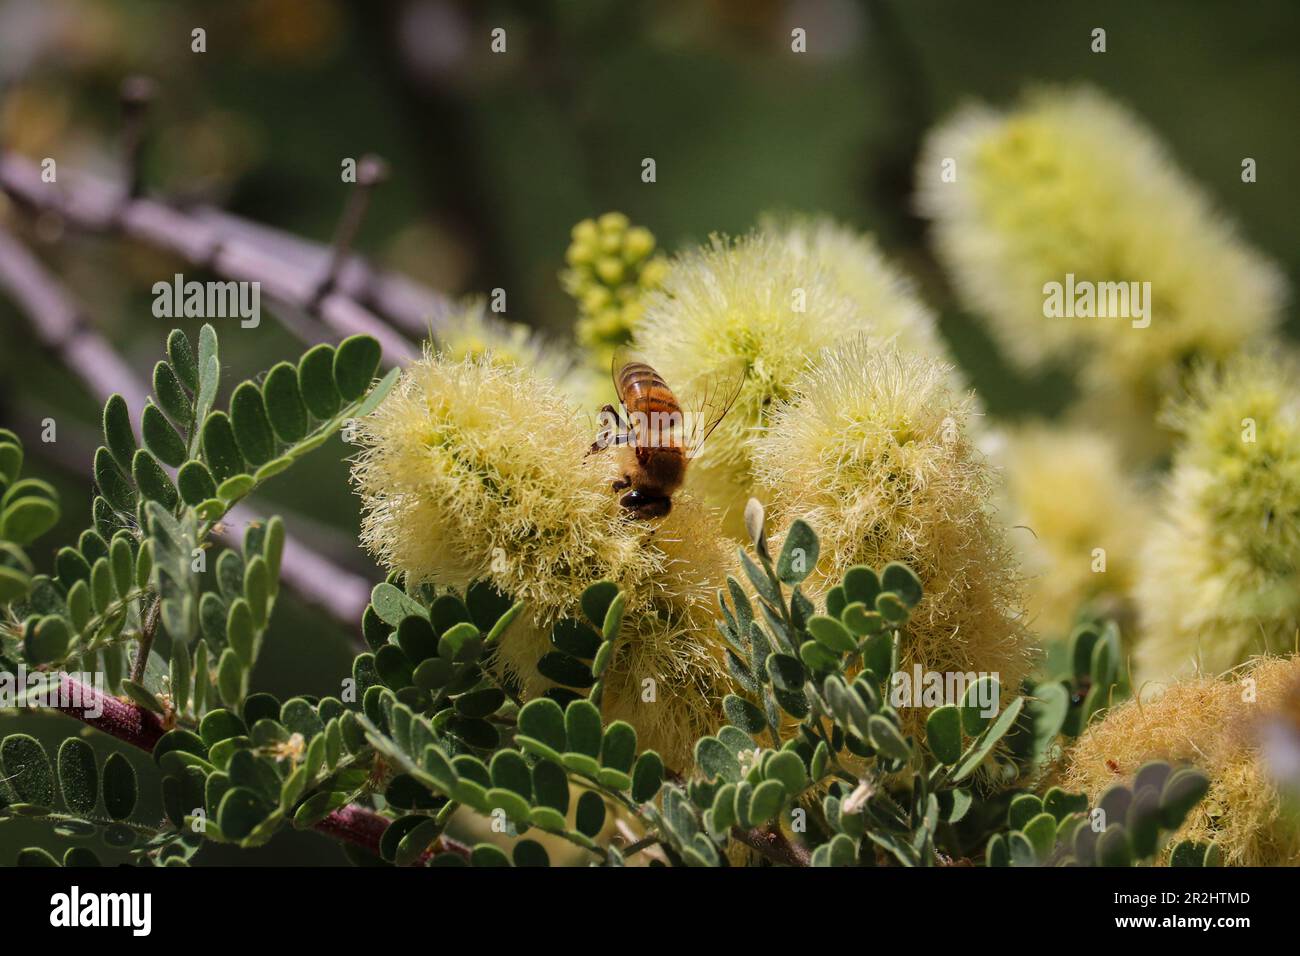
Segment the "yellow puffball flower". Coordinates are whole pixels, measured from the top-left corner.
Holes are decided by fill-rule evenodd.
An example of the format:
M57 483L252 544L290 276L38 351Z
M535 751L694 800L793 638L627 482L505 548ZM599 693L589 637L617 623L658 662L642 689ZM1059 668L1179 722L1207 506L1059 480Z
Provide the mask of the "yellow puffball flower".
M902 669L952 673L987 672L997 674L1004 694L1016 693L1035 656L1022 623L1019 576L1005 534L988 505L995 487L995 473L968 437L971 397L953 396L948 387L950 368L934 360L860 337L822 353L812 368L793 383L790 398L778 405L765 430L752 441L756 482L768 493L775 527L785 526L798 517L807 521L821 537L821 555L808 588L817 595L839 582L846 570L861 563L878 569L891 561L905 561L920 578L925 594L906 627L900 648ZM924 714L917 708L903 711L908 729L919 729Z
M1082 360L1083 401L1092 417L1135 427L1130 447L1152 457L1168 439L1142 423L1152 422L1166 394L1179 387L1188 359L1223 360L1250 342L1269 336L1278 324L1286 287L1277 269L1242 240L1199 188L1180 171L1154 134L1131 113L1098 91L1086 88L1049 88L1033 92L1006 113L977 105L961 112L930 134L919 166L918 195L921 211L931 219L937 251L967 306L984 317L1005 350L1027 367L1053 357ZM1046 317L1047 283L1066 284L1070 275L1080 283L1150 283L1147 317Z
M934 314L920 298L914 282L885 258L874 238L826 217L769 217L762 219L762 229L783 241L791 254L807 258L823 271L833 287L854 303L860 312L870 320L870 333L878 340L895 342L901 350L918 353L950 364L952 360L938 330ZM965 383L954 367L954 388L964 389Z
M1088 429L1033 425L1011 432L1001 456L1005 463L1012 535L1025 574L1030 626L1047 639L1067 637L1080 610L1111 617L1128 617L1124 604L1139 574L1139 559L1149 512L1141 491L1121 466L1119 451L1106 435Z
M1142 569L1135 590L1143 624L1137 651L1138 677L1145 680L1161 680L1203 672L1216 675L1257 654L1283 652L1295 648L1300 625L1300 372L1294 359L1244 355L1221 371L1205 369L1195 376L1187 399L1171 408L1165 419L1181 436L1163 494L1161 514L1143 552Z
M647 298L634 344L675 392L684 409L694 412L695 397L731 370L742 366L748 370L736 401L691 466L687 484L724 512L726 528L738 536L743 533L743 509L753 490L750 437L761 428L776 405L792 395L792 386L820 349L869 328L871 324L850 299L835 289L825 270L808 257L792 255L786 243L778 237L758 232L736 241L714 236L709 245L676 257L662 289Z
M1194 808L1169 845L1183 839L1216 842L1225 866L1300 866L1300 824L1281 804L1277 787L1261 753L1258 719L1283 708L1300 680L1300 656L1284 658L1264 658L1226 679L1203 677L1172 683L1157 698L1126 701L1087 729L1067 754L1061 787L1085 793L1094 807L1109 786L1129 780L1142 764L1155 759L1197 766L1208 774L1212 782L1208 795Z
M672 514L660 522L631 521L609 486L615 471L614 456L586 455L592 436L585 416L577 413L552 383L521 366L493 361L491 355L458 361L436 352L411 365L377 410L359 423L360 454L354 465L353 480L362 498L362 542L387 568L400 570L410 580L463 591L474 580L485 579L526 605L526 612L500 640L500 664L531 698L550 686L535 664L551 647L548 628L559 618L578 615L581 592L600 579L613 580L627 595L625 626L607 676L605 714L624 717L637 727L643 746L657 748L675 767L688 769L690 743L720 720L720 701L731 686L712 619L714 593L725 582L726 554L713 516L686 496L678 496Z
M573 362L526 325L498 318L489 314L485 298L475 297L458 304L443 320L436 332L437 350L451 360L484 358L495 364L506 364L529 368L540 375L562 384L572 370Z

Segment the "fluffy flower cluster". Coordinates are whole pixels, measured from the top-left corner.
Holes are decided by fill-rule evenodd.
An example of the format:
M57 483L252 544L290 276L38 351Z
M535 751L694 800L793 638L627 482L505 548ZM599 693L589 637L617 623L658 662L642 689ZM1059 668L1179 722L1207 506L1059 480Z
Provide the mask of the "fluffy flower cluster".
M1080 611L1122 618L1129 617L1125 602L1138 577L1139 556L1149 509L1142 493L1122 467L1117 447L1104 435L1093 430L1037 425L1011 432L1003 449L1011 522L1021 566L1026 576L1029 619L1032 628L1047 639L1066 637Z
M1213 676L1259 653L1278 653L1293 649L1300 624L1300 396L1295 389L1300 377L1293 361L1247 355L1220 372L1207 369L1195 377L1188 399L1174 406L1165 418L1182 436L1165 489L1161 516L1146 545L1137 592L1144 630L1136 653L1139 678L1161 680L1202 671Z
M740 535L745 501L758 490L753 483L750 437L767 426L770 413L793 394L794 381L807 370L822 349L865 332L921 347L930 355L939 350L930 314L914 297L904 281L880 257L870 240L824 221L796 221L731 242L715 236L709 245L675 258L662 290L648 297L635 344L687 404L724 369L742 366L748 371L737 400L692 467L692 481L710 503L723 510L728 531Z
M907 628L901 655L905 670L919 663L924 671L998 673L1003 689L1014 693L1032 663L1032 651L1022 621L1018 576L1006 538L987 507L995 486L995 474L967 435L971 398L953 396L948 387L950 369L934 360L860 337L821 354L813 368L794 381L791 396L773 412L768 429L751 443L758 484L768 492L777 525L802 517L820 532L822 552L811 588L822 591L855 564L879 567L892 560L906 561L920 576L926 595Z
M919 297L913 281L885 258L874 238L825 217L767 217L762 224L763 231L779 238L789 254L807 260L813 268L820 269L834 290L848 298L869 321L871 334L880 340L894 343L902 350L949 362L947 349L939 334L934 314ZM954 365L952 382L956 388L964 388L964 382Z
M1219 361L1272 331L1278 320L1285 287L1277 270L1236 236L1234 228L1216 215L1205 195L1179 170L1156 137L1126 110L1092 89L1068 88L1039 90L1008 113L972 106L936 130L927 141L919 172L919 205L933 221L938 252L967 304L987 318L1006 351L1027 365L1083 351L1086 400L1094 416L1122 408L1121 423L1150 422L1166 393L1176 387L1189 356ZM1126 318L1048 318L1044 316L1045 283L1065 283L1071 273L1077 282L1150 282L1150 327L1136 329ZM1133 438L1143 438L1148 455L1159 449L1149 428L1138 424Z
M503 639L499 658L528 695L540 694L549 684L536 670L537 659L551 649L548 626L560 617L577 613L582 590L599 579L613 580L628 596L627 632L607 683L607 715L631 720L648 746L659 748L666 758L682 759L684 743L710 728L729 683L712 626L712 595L725 576L725 560L713 516L683 497L666 520L652 525L629 520L610 490L612 459L585 455L591 440L583 421L549 382L522 368L485 357L455 361L438 353L412 365L375 413L360 424L361 453L354 467L354 479L363 500L362 542L388 567L402 570L410 579L461 589L480 577L527 603L528 613Z
M1087 730L1069 752L1062 787L1087 794L1093 806L1109 786L1132 776L1143 763L1155 759L1195 765L1211 775L1211 788L1206 798L1194 809L1175 839L1215 840L1227 865L1300 865L1300 823L1283 809L1271 772L1261 754L1260 719L1283 706L1300 680L1300 657L1260 659L1231 679L1196 678L1171 685L1156 699L1123 703Z
M540 376L558 383L564 381L571 372L572 362L527 325L500 319L490 314L484 297L475 297L458 304L452 309L438 329L436 336L438 351L451 360L474 359L482 358L492 363L511 365L531 369Z

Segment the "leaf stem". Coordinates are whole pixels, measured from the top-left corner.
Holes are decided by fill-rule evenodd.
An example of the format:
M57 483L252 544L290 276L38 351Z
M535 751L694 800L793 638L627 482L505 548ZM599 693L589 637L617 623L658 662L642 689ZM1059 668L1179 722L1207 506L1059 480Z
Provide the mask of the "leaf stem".
M161 600L160 596L155 596L152 600L142 622L140 639L136 657L132 667L130 679L136 683L142 684L146 670L149 656L155 638L160 616L160 608Z

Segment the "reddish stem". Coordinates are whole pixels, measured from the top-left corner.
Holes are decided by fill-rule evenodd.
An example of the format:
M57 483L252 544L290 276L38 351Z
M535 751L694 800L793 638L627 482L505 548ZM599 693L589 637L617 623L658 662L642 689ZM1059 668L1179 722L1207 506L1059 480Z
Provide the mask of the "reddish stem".
M160 716L133 703L105 694L65 673L60 675L59 698L52 705L55 709L113 737L150 752L168 729ZM353 804L334 811L315 825L313 829L336 840L350 843L378 856L381 839L391 821L372 810ZM443 835L421 859L424 863L437 852L453 852L468 858L470 848Z
M59 696L53 704L54 709L80 720L94 728L146 751L151 751L167 729L161 716L130 702L105 694L65 673L60 675Z
M379 854L380 841L389 824L389 820L370 810L357 805L348 805L334 811L316 824L314 829L335 839L355 845L376 855Z

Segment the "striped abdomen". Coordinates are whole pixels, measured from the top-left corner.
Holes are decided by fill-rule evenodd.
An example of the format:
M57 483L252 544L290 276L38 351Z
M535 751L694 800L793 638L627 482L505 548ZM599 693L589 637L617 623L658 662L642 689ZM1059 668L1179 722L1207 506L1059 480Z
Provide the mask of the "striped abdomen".
M637 447L682 448L684 443L684 423L682 411L676 398L661 376L650 366L642 362L630 362L622 367L617 376L616 385L620 399L628 413L630 426L635 436Z
M633 361L622 366L615 378L616 389L629 417L628 425L635 437L628 450L634 457L637 467L629 469L629 478L633 488L648 494L671 495L684 479L686 467L685 428L682 410L676 398L661 376L648 364Z

